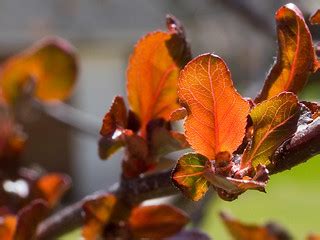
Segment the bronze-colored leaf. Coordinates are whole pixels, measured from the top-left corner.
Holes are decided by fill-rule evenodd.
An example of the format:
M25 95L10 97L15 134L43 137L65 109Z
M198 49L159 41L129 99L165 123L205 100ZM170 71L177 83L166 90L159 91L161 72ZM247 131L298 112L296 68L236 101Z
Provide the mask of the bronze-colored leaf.
M285 91L297 94L302 90L306 83L310 74L314 71L316 59L311 35L300 10L293 4L289 3L278 10L275 16L277 25L278 45L279 45L278 56L276 61L267 77L266 81L262 90L255 100L256 104L264 100L269 99Z
M310 23L314 25L316 24L320 24L320 9L317 10L317 11L310 16Z
M253 122L253 138L246 148L241 161L241 166L243 167L252 165L256 168L259 164L266 165L270 164L270 158L278 147L296 131L298 121L300 114L300 108L297 97L292 93L282 93L255 106L251 112L250 116Z
M129 225L134 236L139 239L162 239L171 236L179 231L187 224L189 220L185 213L181 211L181 210L169 205L155 205L153 206L139 206L133 209L131 215L129 219Z

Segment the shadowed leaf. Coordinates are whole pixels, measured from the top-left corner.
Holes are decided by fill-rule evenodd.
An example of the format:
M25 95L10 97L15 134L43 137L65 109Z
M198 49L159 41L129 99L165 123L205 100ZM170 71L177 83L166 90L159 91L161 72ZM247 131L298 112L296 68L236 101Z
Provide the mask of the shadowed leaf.
M285 91L292 92L297 94L302 90L306 83L310 74L314 70L316 61L315 56L315 52L313 47L312 38L308 28L300 11L295 5L290 3L280 8L275 15L277 26L278 43L279 47L277 59L268 76L261 92L255 100L256 104L264 100L269 99Z
M311 112L312 116L312 119L315 119L320 116L320 107L319 103L315 102L301 101L301 103L307 107Z
M50 207L54 207L61 198L66 191L70 189L71 185L71 180L68 176L64 174L54 173L50 173L48 174L43 176L38 179L36 185L41 197L47 201L49 203Z
M133 209L131 215L129 219L129 224L132 232L135 237L140 238L162 239L170 236L178 232L187 224L189 220L185 213L181 211L181 210L169 205L157 205L153 206L140 206Z
M0 87L2 88L4 98L10 103L14 104L30 82L33 81L34 87L33 91L36 98L45 101L63 100L70 96L77 77L77 65L73 48L68 42L59 38L47 38L37 43L29 49L7 60L2 67L0 74Z
M249 165L256 167L260 164L263 165L268 165L270 162L270 158L276 149L288 138L296 131L300 112L300 108L297 97L292 93L282 93L277 96L263 102L254 107L250 114L250 116L253 122L253 137L252 142L248 144L243 155L241 162L242 167Z
M184 107L180 107L182 108L179 108L172 112L170 116L170 120L172 121L176 121L184 119L187 115L188 114L186 109Z
M205 156L209 159L213 159L217 153L226 151L231 153L235 151L241 143L243 139L249 111L249 103L240 96L233 86L229 70L223 60L217 56L210 54L206 54L193 59L181 72L179 80L179 98L188 108L188 115L185 124L185 132L188 142L195 151Z
M15 233L17 220L15 216L13 215L5 215L0 217L0 239L3 240L12 240L14 236Z
M136 45L133 53L130 58L128 67L127 76L128 80L127 85L128 98L131 108L137 115L140 118L142 135L144 135L146 126L151 119L162 118L168 121L172 111L179 107L177 100L177 84L180 68L189 57L189 51L187 51L187 45L182 27L177 20L169 16L167 20L168 32L159 31L150 33L141 39Z
M33 201L28 205L19 211L18 215L17 228L16 226L15 240L27 240L34 239L36 231L38 225L49 213L49 209L47 203L42 200L38 199Z
M108 222L110 218L117 200L115 196L110 194L98 196L85 202L83 208L85 215L85 223L82 229L82 235L86 240L97 239L101 236L104 227Z
M205 165L208 159L200 154L188 153L183 156L179 159L177 164L172 174L172 179L174 184L188 197L195 201L200 200L207 191L209 187L209 183L203 175L205 171Z

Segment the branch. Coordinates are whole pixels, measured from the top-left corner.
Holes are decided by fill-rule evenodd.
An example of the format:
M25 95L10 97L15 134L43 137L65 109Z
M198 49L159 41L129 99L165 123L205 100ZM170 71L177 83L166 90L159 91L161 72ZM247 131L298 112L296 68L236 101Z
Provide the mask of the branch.
M304 128L297 131L293 137L282 144L277 150L271 161L272 163L270 170L270 174L274 174L286 170L290 169L295 166L306 161L320 152L320 118L318 118ZM173 186L171 182L171 170L161 172L131 180L125 180L119 185L108 190L107 192L115 194L118 197L126 200L133 204L136 204L145 200L176 194L177 190ZM82 211L81 206L87 198L85 198L79 202L63 209L42 222L38 229L37 235L37 239L48 239L59 236L82 225L83 221Z
M75 229L83 224L82 206L84 202L91 198L104 193L111 193L115 195L119 198L128 201L132 204L136 204L145 200L157 198L175 194L179 191L175 188L174 188L171 182L171 170L161 172L146 176L131 180L123 180L120 185L118 184L111 187L108 191L95 193L83 199L78 202L67 207L56 213L41 223L38 229L36 239L53 239Z

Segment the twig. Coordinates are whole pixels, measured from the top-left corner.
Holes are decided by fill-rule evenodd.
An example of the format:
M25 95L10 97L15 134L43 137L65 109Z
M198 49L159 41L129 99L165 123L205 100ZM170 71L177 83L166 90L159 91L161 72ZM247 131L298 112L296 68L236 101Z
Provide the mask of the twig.
M298 131L295 135L280 146L273 157L270 172L270 174L274 174L278 172L290 169L295 166L306 161L316 154L320 153L320 117L311 123L305 128ZM177 193L177 191L173 186L170 179L171 175L171 170L168 171L157 173L136 179L124 181L118 186L108 191L115 194L119 197L124 198L133 203L137 203L148 199L161 197L171 195ZM56 213L40 224L37 234L37 239L49 239L60 235L82 225L83 217L81 214L81 207L85 199L84 199Z
M101 124L102 124L98 119L91 115L62 102L58 102L57 104L46 104L33 100L32 104L34 108L44 113L54 119L78 131L91 135L96 138L98 136Z

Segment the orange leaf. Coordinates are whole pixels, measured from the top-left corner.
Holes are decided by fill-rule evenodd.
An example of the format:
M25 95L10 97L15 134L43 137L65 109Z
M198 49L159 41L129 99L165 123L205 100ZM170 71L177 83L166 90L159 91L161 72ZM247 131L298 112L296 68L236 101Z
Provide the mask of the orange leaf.
M141 238L162 239L170 236L178 232L187 224L189 220L185 213L181 211L181 210L169 205L157 205L153 206L140 206L133 209L131 215L129 219L129 224L134 236L140 239Z
M45 199L49 203L50 207L54 207L63 195L71 186L71 180L68 176L64 174L54 173L50 173L48 174L43 176L38 179L36 185L37 183L37 189L40 191L41 197Z
M242 223L236 219L224 213L221 213L221 217L226 227L233 238L235 240L272 240L291 239L290 235L284 230L277 225L277 230L273 230L271 227L246 224Z
M311 15L310 19L310 23L314 25L316 24L320 24L320 9L318 9L315 13Z
M145 130L146 126L150 120L158 118L163 118L168 121L172 111L179 107L177 100L177 85L179 70L189 58L190 54L188 48L184 35L184 31L178 20L168 16L167 21L168 32L159 31L150 33L141 39L136 45L133 53L130 58L127 73L128 80L127 85L128 98L131 108L137 115L140 119L141 123L142 135L145 135Z
M64 100L70 95L77 77L77 65L73 48L68 42L59 38L49 38L41 41L32 46L31 48L7 60L2 67L0 74L0 86L3 91L3 95L7 102L14 104L19 98L23 91L32 80L33 82L34 86L34 96L43 101Z
M15 216L13 215L6 215L1 217L0 218L0 239L3 240L12 240L15 233L17 220Z
M97 239L102 234L104 226L107 224L110 218L117 200L115 196L110 194L98 196L85 202L83 206L83 209L85 213L85 223L82 229L82 235L86 240Z
M316 63L315 52L313 47L312 38L308 28L300 11L294 4L287 4L278 10L275 17L277 24L278 43L279 47L277 60L273 66L268 76L261 92L254 101L257 103L277 95L282 92L286 91L295 93L299 93L305 85L311 72L316 68Z
M194 150L210 159L214 159L216 154L223 151L234 152L241 143L245 134L245 129L247 121L247 116L249 112L249 103L242 98L233 86L229 70L223 60L218 56L211 54L206 54L198 57L191 61L187 65L181 72L179 80L179 90L178 94L180 99L188 108L188 115L185 124L185 133L188 141Z

